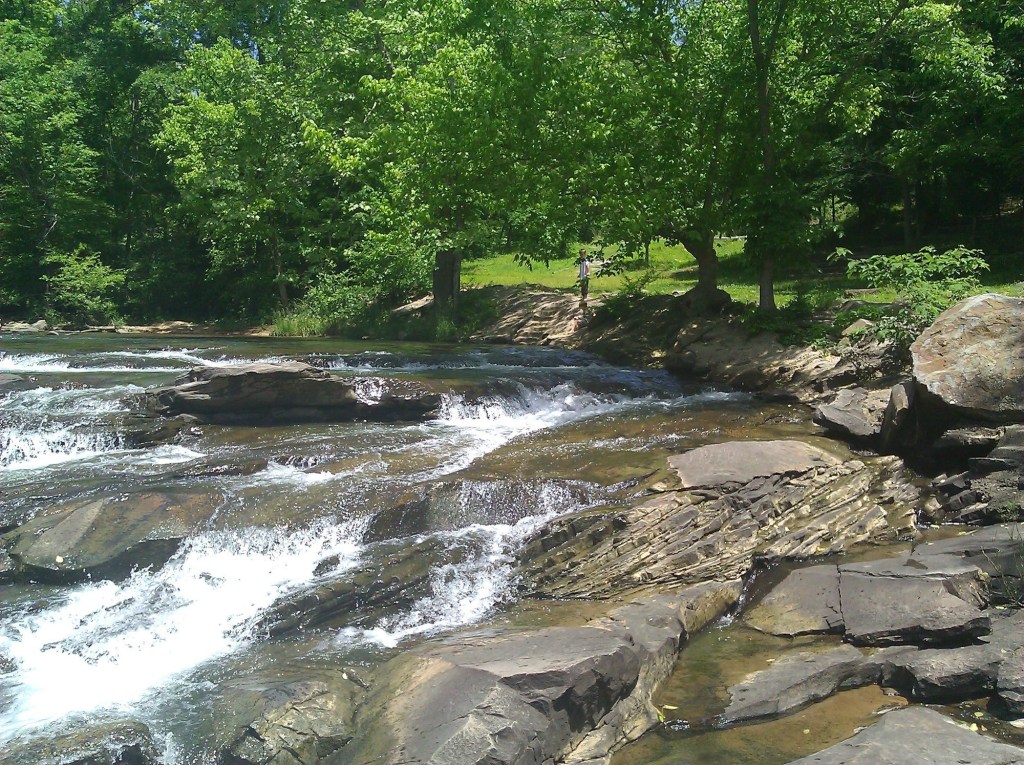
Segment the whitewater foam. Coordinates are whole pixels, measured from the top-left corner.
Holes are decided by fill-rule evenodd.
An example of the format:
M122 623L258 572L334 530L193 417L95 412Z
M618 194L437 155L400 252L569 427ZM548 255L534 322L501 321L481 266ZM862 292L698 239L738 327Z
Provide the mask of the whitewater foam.
M182 678L200 665L230 653L255 640L256 617L280 597L315 579L315 570L322 560L336 556L339 561L334 573L355 566L359 560L363 524L324 522L301 531L256 529L235 533L210 533L194 538L165 567L155 572L137 572L124 583L102 582L82 585L70 592L60 604L23 616L17 623L0 626L0 653L12 661L17 669L3 678L16 684L17 694L10 708L0 713L0 741L76 713L105 709L134 711L150 692Z

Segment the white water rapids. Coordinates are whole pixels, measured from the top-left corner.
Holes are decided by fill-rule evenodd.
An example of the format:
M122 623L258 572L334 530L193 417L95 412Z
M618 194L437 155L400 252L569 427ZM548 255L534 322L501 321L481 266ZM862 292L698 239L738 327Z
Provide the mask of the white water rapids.
M321 366L381 370L471 369L502 380L504 395L445 394L439 417L424 424L330 426L325 429L268 429L265 435L223 428L179 443L133 449L120 431L122 418L135 408L147 374L159 385L194 364L226 364L238 359L276 359L282 356L235 348L188 348L148 350L104 350L85 353L0 351L0 372L42 376L34 387L0 396L0 484L15 491L22 509L47 510L47 497L74 498L79 491L106 494L182 484L181 466L237 460L242 453L266 454L265 466L252 472L202 479L228 498L262 496L306 508L331 498L317 519L266 525L219 524L217 515L160 569L136 571L126 581L94 581L36 592L30 584L0 586L0 745L65 720L118 716L144 720L157 732L167 733L155 710L184 688L202 681L204 669L260 642L259 617L276 603L315 584L343 579L355 567L374 564L375 543L365 537L370 517L360 503L387 487L429 485L473 466L481 458L545 432L599 418L632 417L732 400L727 393L684 394L664 377L633 382L636 373L603 366L591 359L534 356L517 371L515 354L449 359L434 367L421 358L405 361L381 354L386 362L373 369L373 356L362 353L349 360L328 358ZM477 622L514 597L516 549L549 518L581 508L579 497L556 482L542 486L530 511L511 519L501 516L502 496L482 494L464 499L478 507L495 506L494 519L420 534L461 555L431 567L428 592L370 625L334 630L329 645L394 647L409 639ZM614 393L607 390L618 375L624 381ZM96 377L84 388L79 381L83 373ZM362 394L373 397L376 387L368 381ZM333 465L346 458L355 461L342 469ZM294 457L284 461L279 452L287 449ZM557 381L538 384L537 374Z

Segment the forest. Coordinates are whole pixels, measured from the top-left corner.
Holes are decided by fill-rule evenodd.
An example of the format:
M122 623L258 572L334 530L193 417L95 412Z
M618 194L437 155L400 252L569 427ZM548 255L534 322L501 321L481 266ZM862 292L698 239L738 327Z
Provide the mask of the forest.
M1012 268L1024 222L1024 7L1005 0L844 0L314 0L210 2L206 0L0 0L0 319L46 317L78 325L161 318L266 321L297 311L313 312L335 327L372 305L393 305L432 292L439 310L456 308L463 262L509 253L523 266L566 256L583 242L614 248L613 264L643 257L653 242L684 246L698 266L690 297L697 309L721 302L716 236L743 236L743 258L756 269L760 309L776 309L775 280L799 264L839 251L866 254L915 251L924 245L982 247L990 262Z

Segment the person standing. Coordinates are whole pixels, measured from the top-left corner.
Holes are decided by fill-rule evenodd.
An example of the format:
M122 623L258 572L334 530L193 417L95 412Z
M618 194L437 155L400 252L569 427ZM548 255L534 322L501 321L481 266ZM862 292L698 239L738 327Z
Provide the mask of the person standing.
M591 269L590 262L585 249L579 250L579 265L578 282L580 287L581 297L580 307L584 312L587 307L587 301L589 290L589 281Z

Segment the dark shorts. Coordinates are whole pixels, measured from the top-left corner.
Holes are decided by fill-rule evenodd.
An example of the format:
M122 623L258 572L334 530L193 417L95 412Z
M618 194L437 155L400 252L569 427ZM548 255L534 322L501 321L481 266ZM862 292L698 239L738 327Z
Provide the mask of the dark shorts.
M579 281L581 295L586 296L589 290L589 278L584 278Z

